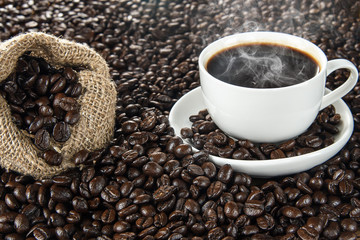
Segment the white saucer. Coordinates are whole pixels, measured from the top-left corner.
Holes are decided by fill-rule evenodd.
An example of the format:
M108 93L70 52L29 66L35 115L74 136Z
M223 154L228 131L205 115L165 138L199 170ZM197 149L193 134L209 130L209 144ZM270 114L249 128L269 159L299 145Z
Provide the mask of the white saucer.
M271 177L284 175L288 175L308 170L328 160L340 151L352 135L354 123L351 111L343 100L339 100L333 104L336 109L336 112L341 115L341 122L338 126L340 132L335 136L335 140L333 144L327 147L314 152L298 156L287 158L271 160L239 160L223 158L211 155L210 158L214 163L218 165L231 164L234 170L248 174L254 177ZM206 108L204 104L200 86L186 94L177 101L170 111L169 117L170 125L174 128L175 134L181 137L180 130L185 127L191 127L191 123L188 116L198 114L199 110L202 110ZM183 140L187 143L191 145L188 140ZM194 151L198 151L199 150L193 147Z

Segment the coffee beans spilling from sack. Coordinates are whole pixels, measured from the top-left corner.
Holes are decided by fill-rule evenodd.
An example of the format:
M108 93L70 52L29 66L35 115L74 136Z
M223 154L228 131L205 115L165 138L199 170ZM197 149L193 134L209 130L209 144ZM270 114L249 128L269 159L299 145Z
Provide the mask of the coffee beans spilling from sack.
M105 147L112 138L115 124L115 115L116 93L114 84L110 79L108 67L104 59L91 49L83 45L41 33L29 33L20 35L0 44L0 83L1 87L0 108L0 129L1 133L0 154L0 163L3 168L10 169L35 178L47 178L73 167L80 162L74 160L74 155L82 151L88 152Z
M198 114L190 116L189 119L192 123L191 129L188 127L182 128L180 133L183 138L191 141L195 148L202 150L212 155L227 158L246 160L260 160L284 158L302 155L324 148L334 143L334 134L339 133L338 125L341 120L341 115L336 113L335 106L331 105L321 111L313 123L306 132L295 138L279 143L254 143L245 139L236 140L228 136L218 128L211 118L206 109L199 111Z
M77 74L72 68L68 67L60 69L53 68L42 58L38 58L25 55L19 58L15 72L10 75L5 81L0 84L0 92L9 104L15 123L19 128L27 131L32 139L36 147L43 152L42 156L49 165L60 165L62 161L62 156L51 146L51 142L60 143L66 142L70 137L71 133L70 126L75 124L80 120L79 105L76 99L82 94L82 86L78 83Z
M242 239L357 239L360 235L360 160L360 84L343 99L354 114L354 133L344 148L330 160L308 171L292 175L266 179L258 179L233 170L229 165L220 168L208 160L205 153L191 153L191 147L183 143L171 130L167 117L173 103L184 94L199 85L197 58L199 52L209 43L220 37L244 30L248 30L260 21L267 30L294 33L312 40L326 52L329 59L343 57L360 65L359 21L351 16L359 14L357 0L311 1L290 0L278 1L257 0L207 1L175 0L153 1L126 0L112 1L94 0L90 1L78 0L48 1L9 0L0 2L0 38L2 42L19 33L38 30L87 44L97 50L106 60L110 67L110 73L117 84L117 111L114 138L106 149L77 155L72 160L90 165L56 176L50 179L40 180L2 169L0 176L0 239L95 239L100 240L123 239L187 239L191 240L214 239L231 240ZM346 79L340 72L328 77L327 87L332 90ZM101 108L108 107L105 103Z

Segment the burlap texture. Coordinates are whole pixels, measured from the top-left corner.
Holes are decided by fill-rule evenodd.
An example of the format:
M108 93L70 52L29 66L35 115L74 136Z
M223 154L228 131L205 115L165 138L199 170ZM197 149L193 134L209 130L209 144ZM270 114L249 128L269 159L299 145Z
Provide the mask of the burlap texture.
M6 41L0 43L0 82L4 81L15 69L18 58L26 52L31 50L31 55L44 58L50 64L57 67L68 66L84 66L85 70L78 72L79 83L83 86L83 92L78 99L80 106L80 113L81 117L78 123L71 127L71 137L58 149L63 157L63 163L59 166L50 166L40 157L40 152L34 145L31 139L16 126L12 120L10 109L5 99L0 96L0 163L3 168L13 170L26 175L30 175L37 179L48 178L75 166L72 160L72 156L80 150L84 149L91 151L105 147L109 142L113 135L115 120L116 93L115 84L111 81L108 68L105 60L98 54L87 46L56 37L43 33L29 33L22 34Z

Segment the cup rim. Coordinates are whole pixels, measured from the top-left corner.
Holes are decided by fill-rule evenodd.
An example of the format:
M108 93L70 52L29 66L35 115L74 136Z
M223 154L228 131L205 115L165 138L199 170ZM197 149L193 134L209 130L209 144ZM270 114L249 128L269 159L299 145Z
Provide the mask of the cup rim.
M317 46L313 43L308 40L295 35L290 34L281 32L263 31L256 31L254 32L248 32L238 33L226 36L216 40L211 43L204 48L201 52L198 59L199 71L205 74L207 79L209 78L216 82L225 86L232 87L252 91L279 91L292 88L297 88L309 84L309 82L315 81L319 75L323 74L326 70L327 58L324 52ZM204 66L209 58L205 56L209 51L213 53L208 55L212 56L221 50L225 48L218 48L215 52L213 48L225 41L229 41L232 43L230 45L226 45L226 48L230 46L234 46L239 45L242 43L269 43L282 46L289 46L295 48L312 56L312 58L316 60L318 65L319 65L320 71L317 72L315 76L305 81L292 85L282 87L266 88L254 88L235 85L222 81L216 78L209 73ZM309 52L309 50L300 47L295 45L285 43L286 39L291 39L297 42L302 42L306 45L317 51L317 56L314 56L315 53ZM247 35L254 37L249 41L239 41L240 38ZM281 42L281 43L268 40L269 36L278 38ZM199 81L203 81L201 77Z

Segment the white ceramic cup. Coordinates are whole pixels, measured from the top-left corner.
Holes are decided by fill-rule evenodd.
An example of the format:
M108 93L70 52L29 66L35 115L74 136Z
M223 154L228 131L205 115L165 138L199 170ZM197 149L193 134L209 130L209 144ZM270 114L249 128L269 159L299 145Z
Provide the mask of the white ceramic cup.
M201 87L205 104L213 120L222 131L236 138L247 139L256 142L278 142L295 137L306 131L315 119L319 111L338 100L350 91L355 85L358 79L358 72L356 68L350 61L339 59L328 61L323 51L312 43L302 38L284 33L270 32L247 32L224 37L210 44L202 51L199 57L199 67ZM312 56L319 65L319 71L314 77L301 83L289 86L276 88L250 88L233 85L222 81L207 73L206 66L210 58L220 51L231 47L250 43L276 44L293 48ZM326 78L329 74L338 69L347 69L351 72L349 78L338 88L324 96Z

